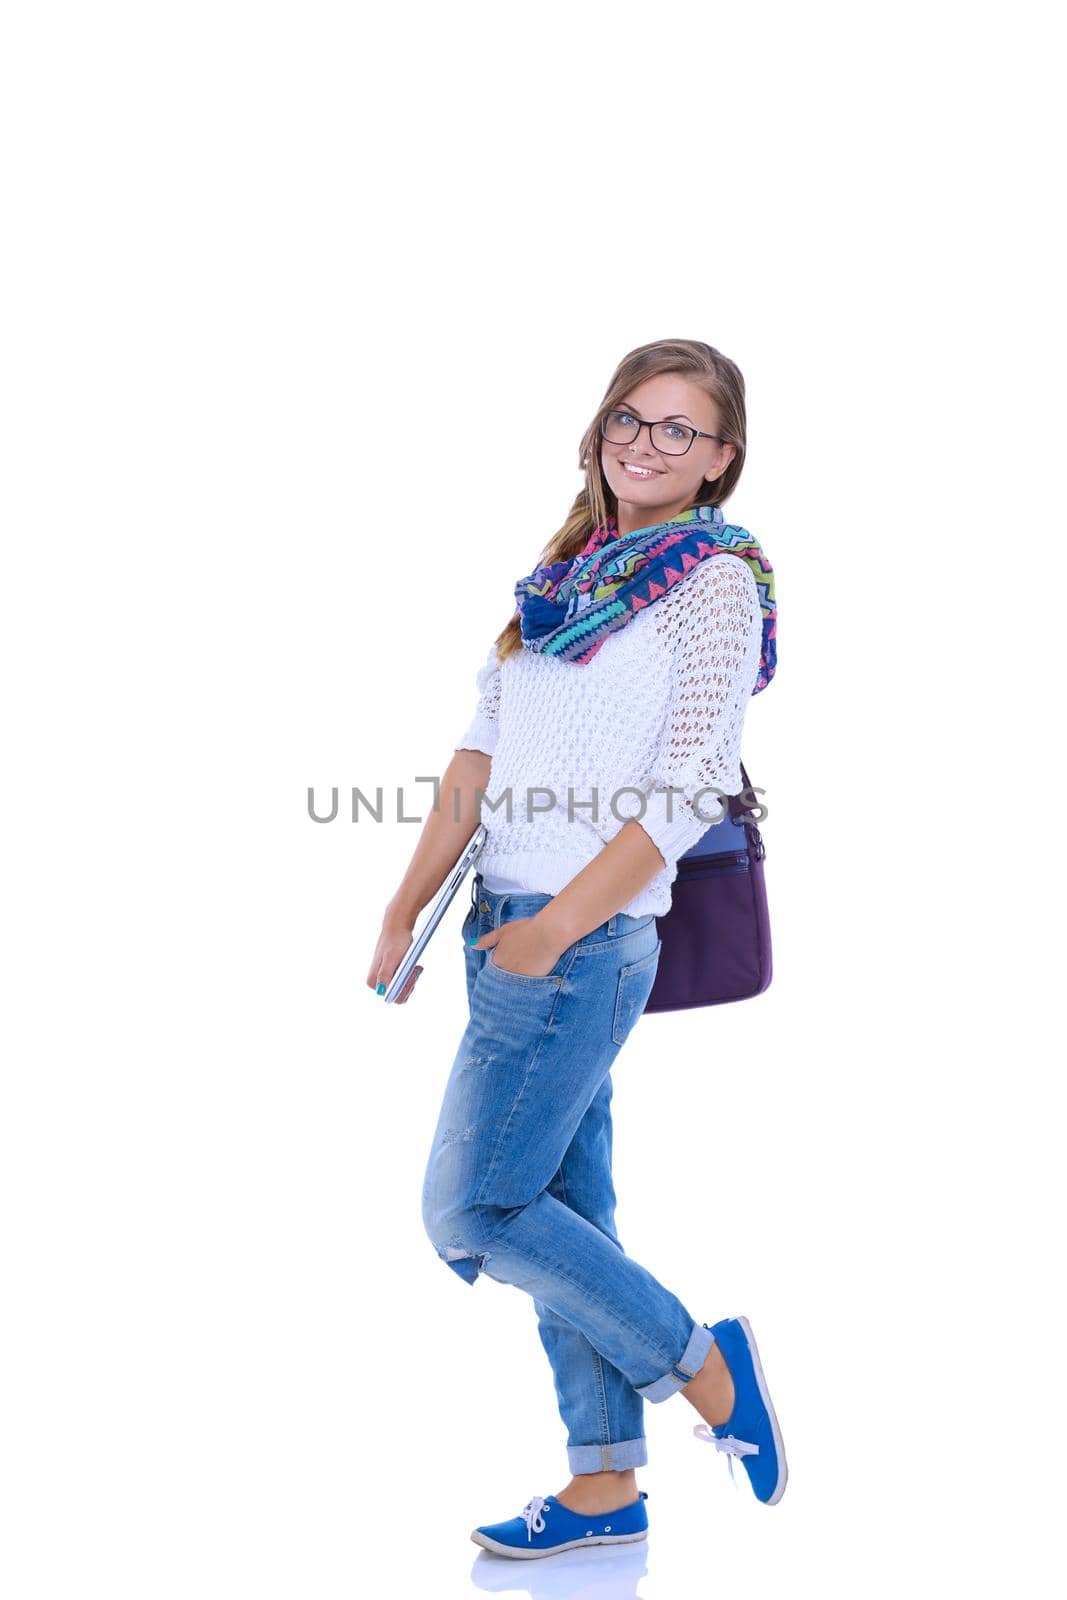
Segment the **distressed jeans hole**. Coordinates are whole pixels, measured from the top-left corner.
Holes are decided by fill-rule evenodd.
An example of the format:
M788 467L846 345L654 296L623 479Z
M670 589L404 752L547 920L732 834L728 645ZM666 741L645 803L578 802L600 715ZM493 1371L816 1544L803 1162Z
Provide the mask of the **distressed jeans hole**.
M461 1130L451 1129L445 1130L442 1136L442 1144L446 1146L459 1142L468 1142L473 1139L476 1131L475 1127L471 1126Z
M467 1071L476 1069L485 1070L494 1059L494 1052L482 1054L471 1053L461 1062L461 1071Z

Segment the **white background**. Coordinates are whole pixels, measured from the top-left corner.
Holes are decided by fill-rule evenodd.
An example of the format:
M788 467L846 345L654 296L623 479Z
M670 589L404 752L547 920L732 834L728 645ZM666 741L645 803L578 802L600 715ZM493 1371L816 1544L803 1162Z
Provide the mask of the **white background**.
M3 27L4 888L3 1325L4 1589L10 1595L337 1597L403 1591L450 1599L481 1590L615 1596L1049 1594L1063 1328L1056 1324L1060 953L1057 869L1063 422L1058 74L1046 7L597 5L545 8L214 4L11 7ZM749 459L727 514L757 534L777 573L779 672L749 708L743 759L764 796L775 980L754 1002L641 1021L614 1072L618 1225L626 1247L707 1321L746 1311L758 1336L791 1459L786 1499L765 1509L689 1431L696 1416L680 1396L648 1409L650 1541L627 1551L504 1565L475 1550L468 1531L566 1483L564 1435L529 1299L492 1279L465 1286L437 1259L420 1223L420 1183L441 1093L466 1016L459 931L465 888L408 1006L387 1009L364 983L384 908L416 843L417 825L309 821L306 788L404 788L414 816L474 709L474 676L525 572L580 488L577 443L623 353L658 337L704 338L739 362L748 384Z

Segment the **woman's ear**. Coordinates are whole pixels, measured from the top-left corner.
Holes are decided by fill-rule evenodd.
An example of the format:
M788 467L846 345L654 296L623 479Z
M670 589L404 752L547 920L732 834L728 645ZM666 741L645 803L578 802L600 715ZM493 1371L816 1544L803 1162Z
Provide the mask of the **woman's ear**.
M714 483L724 472L736 455L736 448L731 442L721 447L722 454L718 466L712 471L705 474L706 481Z

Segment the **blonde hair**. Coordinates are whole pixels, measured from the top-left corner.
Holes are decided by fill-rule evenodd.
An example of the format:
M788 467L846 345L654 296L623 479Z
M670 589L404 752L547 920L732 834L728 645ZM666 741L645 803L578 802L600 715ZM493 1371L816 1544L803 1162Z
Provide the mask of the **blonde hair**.
M601 420L632 389L651 376L668 373L681 375L705 391L718 409L720 435L735 447L733 458L715 481L703 481L691 504L719 505L731 495L743 468L746 446L745 386L742 373L734 362L707 343L689 340L659 340L635 348L624 357L612 375L601 402L579 445L579 464L585 473L585 485L577 496L566 519L542 551L534 566L570 559L580 551L594 530L617 511L617 499L606 482L600 458ZM500 662L523 646L517 609L494 642Z

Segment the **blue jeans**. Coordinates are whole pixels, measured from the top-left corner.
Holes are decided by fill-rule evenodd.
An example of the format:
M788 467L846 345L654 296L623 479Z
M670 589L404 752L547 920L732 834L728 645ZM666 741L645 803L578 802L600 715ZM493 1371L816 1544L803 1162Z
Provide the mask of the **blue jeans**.
M643 1402L667 1400L700 1370L714 1339L707 1324L698 1323L680 1300L624 1252L614 1226L615 1195L612 1178L611 1065L648 1001L661 947L654 917L616 914L565 949L549 975L530 977L496 967L490 950L464 949L470 1017L452 1065L426 1169L422 1195L423 1223L439 1257L470 1285L482 1274L525 1290L534 1300L541 1341L551 1364L572 1474L629 1469L647 1463ZM492 894L475 873L464 940L536 912L553 897L542 893Z

